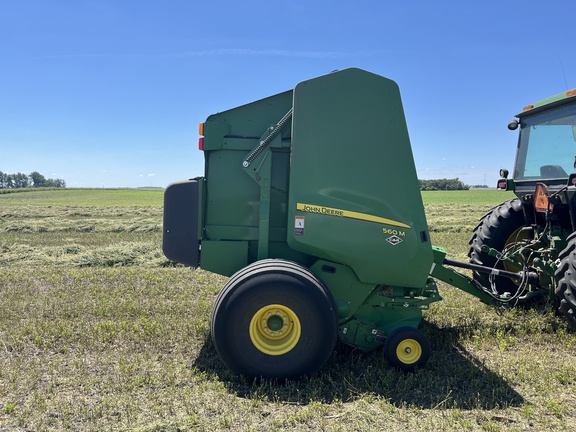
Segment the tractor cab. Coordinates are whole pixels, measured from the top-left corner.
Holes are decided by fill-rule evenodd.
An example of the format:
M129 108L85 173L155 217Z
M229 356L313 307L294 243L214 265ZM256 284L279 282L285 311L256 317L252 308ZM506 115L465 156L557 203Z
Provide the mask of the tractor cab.
M513 180L507 179L507 170L501 170L501 179L498 183L498 189L504 189L513 190L520 199L526 203L532 202L537 183L543 183L549 189L549 193L554 193L566 187L570 174L575 173L576 149L576 96L576 89L543 100L525 107L507 127L511 130L519 129L519 135Z
M572 233L576 226L576 204L573 199L576 189L576 96L576 89L547 98L534 104L529 105L508 124L508 128L512 130L520 129L513 179L507 179L507 170L500 170L501 178L498 183L498 189L513 190L524 206L527 222L533 225L544 225L552 213L554 226ZM555 211L546 215L555 206Z

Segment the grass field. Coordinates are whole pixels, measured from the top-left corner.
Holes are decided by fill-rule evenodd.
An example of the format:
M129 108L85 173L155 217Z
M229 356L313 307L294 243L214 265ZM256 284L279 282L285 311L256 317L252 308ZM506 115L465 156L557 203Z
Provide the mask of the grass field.
M364 353L339 344L327 365L315 376L282 385L265 380L254 384L232 376L222 365L210 341L209 322L215 296L226 279L220 276L172 265L161 254L162 190L56 190L0 194L0 431L79 430L202 431L225 430L260 431L284 430L361 431L573 431L576 427L576 335L566 331L563 321L548 310L518 310L501 313L446 285L439 284L444 301L434 304L425 314L422 330L429 336L433 350L428 366L409 375L390 368L380 351ZM433 243L445 247L452 259L466 260L468 238L479 217L492 206L512 195L490 190L464 192L427 192L423 195Z

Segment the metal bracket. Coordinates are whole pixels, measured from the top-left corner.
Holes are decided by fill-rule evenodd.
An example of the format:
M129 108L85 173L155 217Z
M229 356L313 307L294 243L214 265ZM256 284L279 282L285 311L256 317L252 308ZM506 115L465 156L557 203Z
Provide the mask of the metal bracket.
M292 110L291 108L277 124L272 126L267 130L268 134L261 140L259 144L246 158L243 162L243 167L248 168L253 161L258 157L263 150L267 148L270 143L280 134L285 126L292 121L293 108Z
M257 182L260 186L260 204L258 234L258 259L268 258L269 244L270 211L271 201L272 154L269 147L274 146L281 147L281 133L284 127L291 122L292 116L292 109L290 109L286 115L276 124L269 127L261 139L259 145L251 151L242 164L245 172ZM255 164L255 167L250 165Z

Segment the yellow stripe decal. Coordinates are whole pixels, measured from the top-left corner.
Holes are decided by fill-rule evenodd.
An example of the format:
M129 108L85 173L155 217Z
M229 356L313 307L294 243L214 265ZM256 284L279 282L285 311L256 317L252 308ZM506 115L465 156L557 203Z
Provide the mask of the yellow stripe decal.
M351 211L316 205L311 204L297 203L297 210L304 212L311 213L355 219L379 223L400 227L410 229L412 227L404 223L385 218L358 212Z

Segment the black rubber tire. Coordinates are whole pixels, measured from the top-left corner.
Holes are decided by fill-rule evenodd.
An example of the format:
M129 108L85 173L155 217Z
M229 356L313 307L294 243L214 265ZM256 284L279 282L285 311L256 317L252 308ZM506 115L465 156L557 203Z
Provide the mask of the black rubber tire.
M567 239L567 246L559 255L560 264L555 273L557 284L555 292L557 303L557 311L566 318L568 327L572 330L576 330L576 233L572 233Z
M394 367L406 372L412 372L417 368L421 368L428 362L431 352L430 345L428 339L421 331L416 328L410 327L402 327L393 331L390 336L386 339L384 346L384 354L389 363Z
M520 200L516 198L505 202L493 208L482 217L473 232L469 245L469 249L468 256L471 263L499 269L505 269L502 262L498 262L496 257L491 256L481 251L483 244L499 251L503 251L514 232L525 225L525 219ZM514 295L518 289L518 285L509 278L499 277L495 279L497 283L496 290L501 294L508 292ZM490 279L488 273L481 273L474 271L473 276L474 280L484 287L489 288L491 287Z
M217 297L211 321L211 332L215 348L226 366L236 374L247 378L296 379L316 372L323 366L333 352L338 336L338 323L337 308L331 294L317 278L307 269L295 263L283 260L270 259L256 262L244 268L232 275ZM250 332L254 327L254 320L262 309L271 305L280 305L297 317L299 336L294 338L294 346L287 351L277 354L270 354L259 349Z

